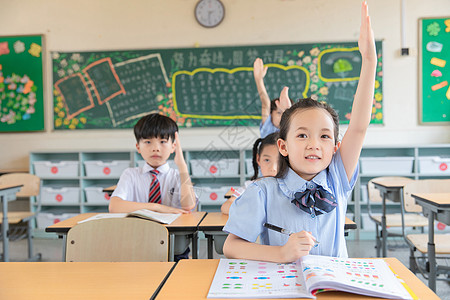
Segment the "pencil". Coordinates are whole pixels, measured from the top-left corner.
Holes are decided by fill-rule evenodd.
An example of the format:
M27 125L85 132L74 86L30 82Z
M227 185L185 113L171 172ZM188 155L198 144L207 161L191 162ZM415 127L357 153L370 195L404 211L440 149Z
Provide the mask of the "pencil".
M277 226L269 223L264 223L264 225L263 226L267 228L281 233L290 236L292 233L293 235L293 232L283 228ZM319 241L315 240L314 243L314 247L317 247L320 243Z

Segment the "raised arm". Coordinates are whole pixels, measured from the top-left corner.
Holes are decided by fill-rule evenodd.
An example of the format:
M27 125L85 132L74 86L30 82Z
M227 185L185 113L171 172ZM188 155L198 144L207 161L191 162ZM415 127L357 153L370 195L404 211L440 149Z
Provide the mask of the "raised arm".
M194 191L188 171L187 165L184 158L179 138L178 131L175 134L175 141L176 145L175 150L175 156L174 160L179 170L180 176L180 180L181 188L180 186L181 200L181 207L186 210L191 210L195 208L196 204L196 197Z
M367 129L371 119L371 115L374 92L375 78L377 59L374 37L368 12L368 5L364 0L361 10L361 22L360 35L358 43L359 48L362 58L362 64L360 77L353 103L351 117L347 130L342 140L340 149L341 155L346 172L348 180L350 180L358 161Z
M257 58L254 62L253 67L253 72L255 81L262 106L261 114L262 118L262 123L265 123L270 114L270 99L266 90L264 83L264 78L267 72L267 67L265 67L261 58Z

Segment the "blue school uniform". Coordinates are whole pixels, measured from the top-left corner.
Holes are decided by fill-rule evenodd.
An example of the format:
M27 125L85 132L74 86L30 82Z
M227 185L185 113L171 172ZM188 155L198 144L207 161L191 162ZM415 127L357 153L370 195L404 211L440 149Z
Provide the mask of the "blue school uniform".
M279 128L275 127L272 122L271 116L269 113L269 115L265 122L260 124L260 132L261 138L265 138L268 135L272 133L280 131L279 130Z
M359 167L357 166L349 183L339 151L339 149L332 159L331 163L327 169L322 171L309 182L303 179L290 168L284 178L269 177L258 180L251 184L241 196L234 201L230 208L229 219L223 230L250 242L255 242L260 235L261 244L279 246L284 245L288 240L289 236L280 233L263 227L265 222L287 229L293 232L308 231L320 242L319 246L311 249L310 254L343 257L348 257L344 235L345 217L347 206L347 200L356 182ZM330 212L319 215L306 213L291 203L296 192L319 185L336 197L337 207Z

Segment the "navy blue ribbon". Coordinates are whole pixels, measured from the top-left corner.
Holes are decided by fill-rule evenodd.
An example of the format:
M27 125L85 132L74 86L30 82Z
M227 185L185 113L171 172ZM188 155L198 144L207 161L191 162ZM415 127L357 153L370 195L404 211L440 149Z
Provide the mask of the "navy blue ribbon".
M335 197L320 186L309 189L307 189L303 192L297 192L294 194L295 198L291 202L306 213L311 214L319 215L324 213L328 213L337 207L337 203Z

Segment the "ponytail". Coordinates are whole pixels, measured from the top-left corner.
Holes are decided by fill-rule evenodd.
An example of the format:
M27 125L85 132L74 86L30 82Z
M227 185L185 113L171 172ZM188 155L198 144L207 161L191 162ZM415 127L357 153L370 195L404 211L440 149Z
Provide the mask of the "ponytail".
M279 132L275 132L266 136L265 138L258 138L255 142L253 146L253 152L252 163L254 171L254 175L251 178L251 180L255 180L258 178L259 172L259 166L257 160L257 155L260 155L265 146L270 145L277 145L278 133Z
M259 166L257 162L257 155L259 154L258 147L262 140L261 138L258 138L255 142L253 146L253 151L252 162L254 173L254 174L251 178L251 180L255 180L258 178Z

